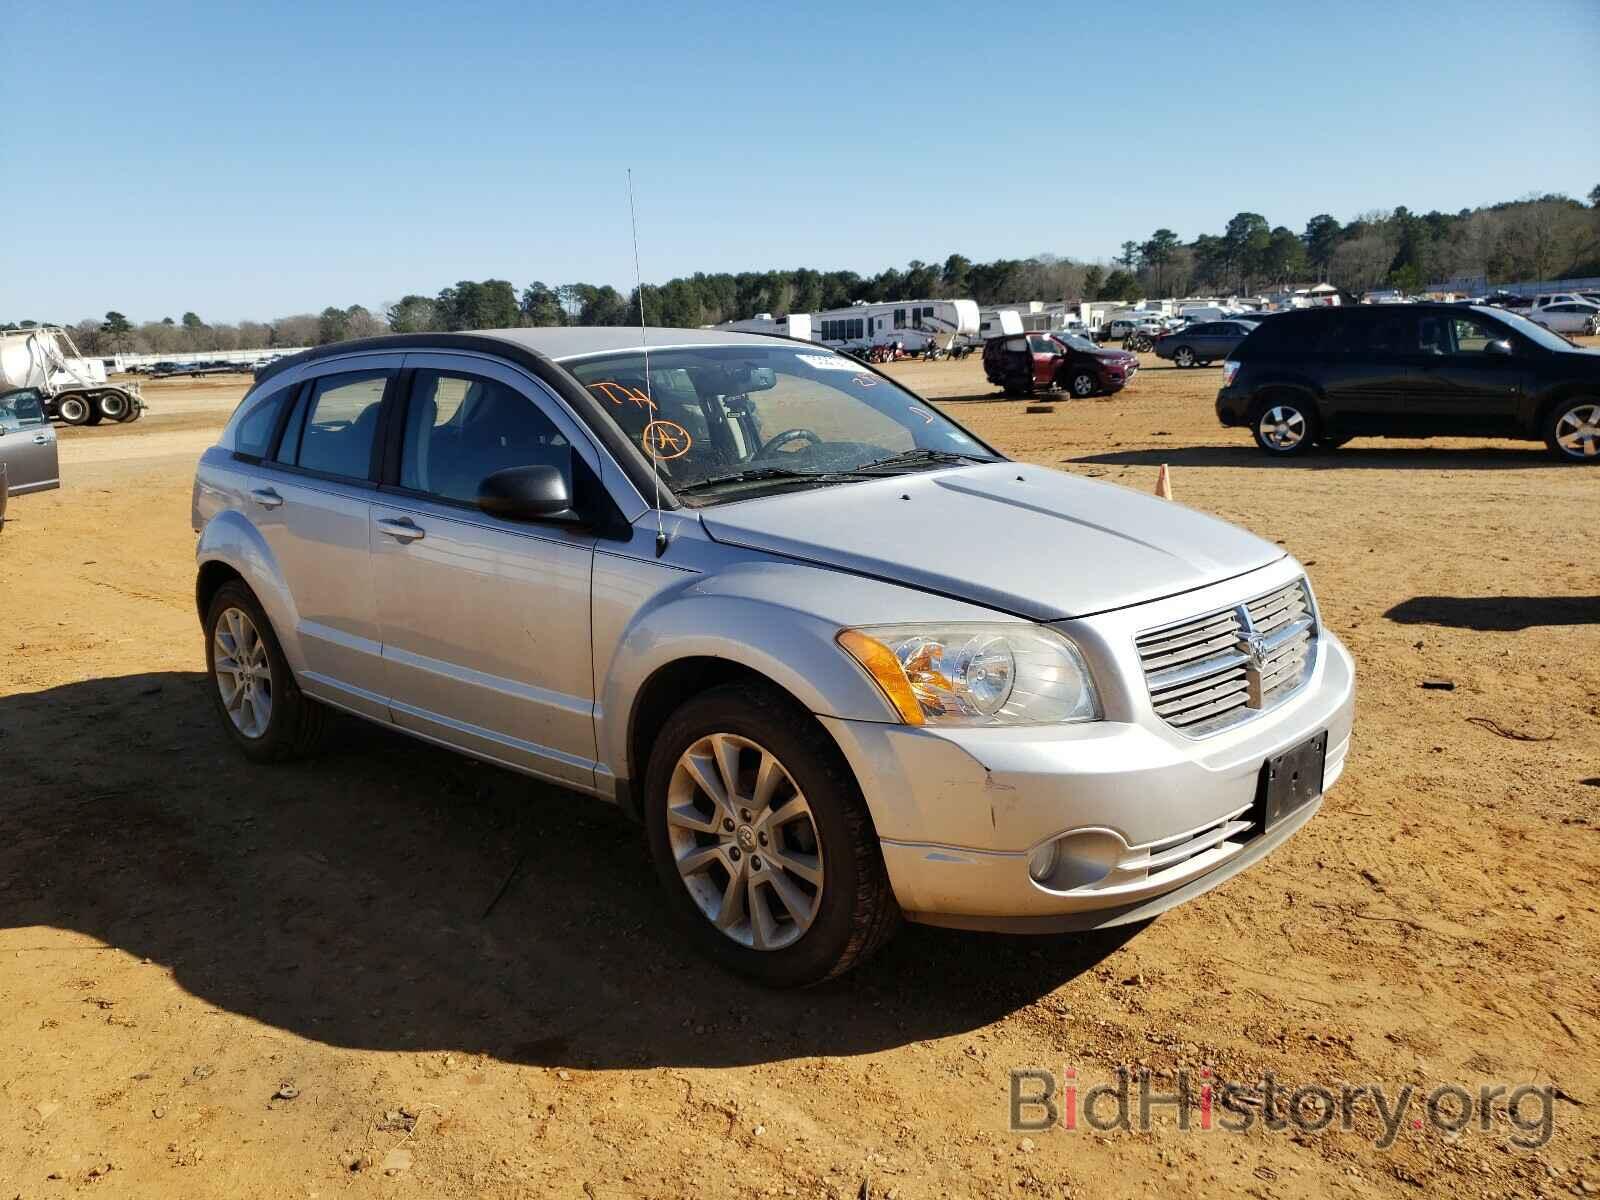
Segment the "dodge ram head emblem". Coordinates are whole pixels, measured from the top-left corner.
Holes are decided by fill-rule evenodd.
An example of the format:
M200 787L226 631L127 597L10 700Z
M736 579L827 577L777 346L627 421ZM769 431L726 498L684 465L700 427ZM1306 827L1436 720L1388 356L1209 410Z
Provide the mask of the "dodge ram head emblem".
M1250 668L1258 673L1264 672L1266 668L1268 655L1267 640L1262 634L1251 634L1244 641L1243 649L1248 658Z

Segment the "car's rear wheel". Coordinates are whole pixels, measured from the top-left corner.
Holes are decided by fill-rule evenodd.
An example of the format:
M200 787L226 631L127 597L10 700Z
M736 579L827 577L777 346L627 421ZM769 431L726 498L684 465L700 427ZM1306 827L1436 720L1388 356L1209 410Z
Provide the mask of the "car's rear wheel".
M57 405L58 413L64 424L71 426L82 426L88 422L92 414L92 405L85 396L77 394L62 396Z
M1187 346L1180 346L1174 352L1173 358L1177 366L1184 368L1190 368L1196 365L1197 359L1192 349Z
M1093 396L1099 389L1099 380L1093 372L1087 369L1080 368L1070 373L1068 380L1068 387L1073 396L1080 398L1087 398Z
M318 746L325 730L327 709L301 694L266 615L249 587L237 581L224 584L212 599L205 624L207 666L212 685L211 694L225 731L246 756L257 762L279 761L307 754Z
M898 926L899 911L889 885L874 827L856 782L840 752L812 717L775 689L754 685L732 685L716 688L688 701L670 718L657 739L646 774L645 817L649 847L671 910L703 952L729 969L774 986L807 986L848 971L871 956Z
M1297 397L1274 397L1257 406L1252 419L1252 431L1259 448L1277 457L1288 457L1306 453L1317 441L1319 429L1316 415L1309 405Z
M1586 397L1559 402L1550 416L1546 432L1546 441L1551 452L1564 461L1600 464L1600 399Z

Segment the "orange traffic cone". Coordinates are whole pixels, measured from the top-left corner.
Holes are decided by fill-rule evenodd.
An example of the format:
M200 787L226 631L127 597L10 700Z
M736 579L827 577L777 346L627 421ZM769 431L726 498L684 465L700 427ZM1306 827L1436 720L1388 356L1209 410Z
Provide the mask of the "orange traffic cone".
M1156 496L1169 501L1173 499L1169 469L1166 464L1162 464L1159 471L1155 489Z

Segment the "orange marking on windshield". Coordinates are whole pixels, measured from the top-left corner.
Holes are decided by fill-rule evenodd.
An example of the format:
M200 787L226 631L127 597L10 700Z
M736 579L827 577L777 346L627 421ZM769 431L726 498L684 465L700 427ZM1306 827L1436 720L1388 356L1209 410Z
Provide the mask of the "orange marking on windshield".
M663 461L678 458L687 453L692 444L692 437L685 428L675 422L657 419L650 422L641 433L641 445L653 458Z
M656 406L646 393L615 381L602 381L588 385L589 389L619 407L630 400L636 407L654 409Z

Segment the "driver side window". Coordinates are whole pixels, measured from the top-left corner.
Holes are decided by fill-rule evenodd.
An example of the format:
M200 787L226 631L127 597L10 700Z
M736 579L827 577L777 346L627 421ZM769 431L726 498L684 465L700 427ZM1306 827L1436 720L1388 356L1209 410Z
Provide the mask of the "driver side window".
M403 488L460 503L474 504L482 479L497 471L519 466L556 465L572 488L572 446L531 396L495 380L461 373L422 369L414 374L403 437L400 482Z
M20 390L0 397L0 433L16 433L28 428L42 426L47 422L39 392L31 390Z

